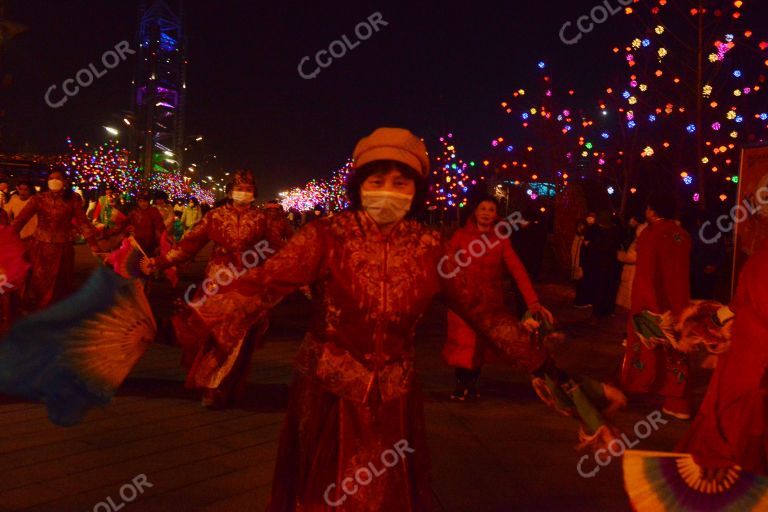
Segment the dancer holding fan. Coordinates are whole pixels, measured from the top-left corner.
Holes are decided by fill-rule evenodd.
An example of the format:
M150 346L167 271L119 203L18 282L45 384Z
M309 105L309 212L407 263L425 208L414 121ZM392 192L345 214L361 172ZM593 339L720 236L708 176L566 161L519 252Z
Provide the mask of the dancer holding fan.
M731 329L731 342L729 350L720 356L702 405L692 426L678 447L679 454L635 452L629 452L624 464L626 488L636 510L722 510L755 511L768 509L768 340L768 246L764 246L743 267L735 297L730 307L735 313ZM721 325L722 321L713 317L712 321Z
M218 367L232 367L240 355L232 347L240 347L251 329L265 319L269 310L290 293L306 285L312 286L313 316L311 327L296 357L297 372L281 438L269 511L324 510L341 505L348 511L391 510L430 510L432 498L422 401L414 370L414 331L435 295L442 291L454 311L501 350L506 357L556 386L570 380L532 341L519 319L504 311L492 311L476 300L472 290L486 283L470 282L461 271L452 279L441 279L437 264L447 252L438 233L411 219L424 204L429 172L429 159L423 142L405 129L381 128L359 142L354 152L354 170L347 187L352 206L350 211L311 222L298 232L278 254L191 310L197 331L210 333L209 345ZM342 487L353 472L394 447L404 454L400 463L352 494L344 493ZM579 417L597 418L593 402L582 395L576 403ZM449 263L447 273L458 267ZM599 420L590 427L599 429Z
M240 170L235 173L232 195L232 202L211 211L185 235L179 243L165 254L148 260L147 274L156 269L165 269L189 260L212 240L214 244L211 258L206 268L203 286L216 286L217 276L228 276L233 279L254 262L253 254L260 264L283 245L280 233L272 229L264 212L253 206L256 190L253 176L250 171ZM174 316L172 320L177 341L183 348L183 363L190 368L186 385L191 388L203 390L203 405L212 408L223 408L229 405L243 393L253 352L256 348L256 336L250 336L246 339L229 339L225 347L213 345L189 321L191 310L186 310ZM188 304L203 304L214 291L196 287L187 290L185 298ZM265 320L256 331L264 332L268 325Z
M552 314L540 304L524 266L515 252L508 238L500 237L493 233L493 228L498 221L498 204L494 198L487 196L476 201L465 226L456 231L449 243L451 252L458 256L469 254L469 245L484 240L486 249L480 257L474 258L462 271L468 273L468 279L484 283L484 287L478 298L490 307L504 309L504 302L502 280L504 268L512 275L530 311L541 313L549 323L555 323ZM455 313L449 310L447 341L443 350L444 361L455 368L456 386L450 398L460 400L478 397L477 382L484 362L487 343Z

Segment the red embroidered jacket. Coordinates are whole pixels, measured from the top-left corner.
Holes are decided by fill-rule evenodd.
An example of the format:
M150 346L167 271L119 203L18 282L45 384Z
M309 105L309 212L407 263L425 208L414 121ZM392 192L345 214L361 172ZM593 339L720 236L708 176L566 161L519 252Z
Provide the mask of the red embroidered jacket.
M96 229L87 218L83 210L81 198L75 193L69 200L64 199L63 194L47 191L32 196L12 224L13 229L18 233L34 215L38 215L38 225L33 237L40 241L50 243L63 243L75 241L76 230L80 232L86 240L96 237Z
M415 327L435 296L441 291L451 307L506 354L531 371L543 363L545 354L532 349L529 337L516 318L506 312L488 310L472 290L483 283L469 281L461 271L452 279L440 278L438 263L448 252L436 231L414 221L401 221L385 235L366 213L347 212L310 223L297 233L282 250L262 267L251 270L226 290L207 298L206 302L193 310L213 336L222 353L232 358L248 330L285 296L304 285L312 285L313 305L310 331L297 356L297 369L332 392L358 402L367 402L375 392L382 401L397 397L412 389ZM442 266L449 276L452 262Z

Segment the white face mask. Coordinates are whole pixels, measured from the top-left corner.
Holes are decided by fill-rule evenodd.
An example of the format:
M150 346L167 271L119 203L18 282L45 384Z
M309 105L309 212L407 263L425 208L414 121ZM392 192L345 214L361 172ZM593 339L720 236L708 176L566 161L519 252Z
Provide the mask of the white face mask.
M403 219L410 209L414 195L409 195L395 192L385 191L361 191L362 206L367 213L379 224L389 224Z
M56 179L52 179L47 182L49 190L55 192L62 190L64 186L64 182L62 180Z
M254 194L252 192L236 191L232 191L232 197L233 201L237 203L248 203L252 202L254 198Z

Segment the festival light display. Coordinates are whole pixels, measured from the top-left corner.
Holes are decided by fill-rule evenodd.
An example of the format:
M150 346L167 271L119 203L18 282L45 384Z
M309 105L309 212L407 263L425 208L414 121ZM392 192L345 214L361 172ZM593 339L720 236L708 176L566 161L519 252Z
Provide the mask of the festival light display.
M301 212L312 211L317 205L328 211L340 211L348 207L345 185L351 168L351 160L333 173L330 179L313 179L303 187L296 187L279 194L279 201L285 210L295 209Z
M64 168L75 184L82 190L96 190L107 186L115 188L130 195L134 195L141 185L142 177L135 162L130 159L129 151L119 146L116 141L110 140L100 145L92 146L86 142L81 148L74 145L72 139L68 137L67 142L69 153L61 156L56 160L56 165Z
M143 175L136 162L131 159L128 150L119 146L117 142L112 140L93 146L85 142L82 147L75 146L71 138L67 138L69 153L56 158L54 166L63 168L79 189L87 191L95 191L108 186L116 189L125 196L135 197L138 192L144 189ZM203 204L213 204L215 196L212 190L177 173L167 171L153 173L150 182L150 189L166 192L172 200L185 201L194 196Z
M615 106L616 137L627 149L628 184L635 179L635 170L643 160L654 160L680 177L684 186L693 188L688 195L692 202L733 192L733 176L737 174L740 148L743 144L764 141L768 132L768 103L766 77L768 73L768 41L759 38L749 25L746 1L657 0L647 7L636 6L632 19L640 24L640 32L623 47L615 47L613 51L625 65L629 74L623 80L606 89L607 100Z
M575 89L555 87L545 61L540 61L537 65L539 77L536 85L529 88L520 87L513 92L510 98L500 103L502 110L515 121L509 135L491 140L492 156L482 163L492 169L497 181L516 186L526 186L530 199L537 200L541 187L532 187L528 184L547 184L546 191L561 190L573 180L588 177L598 177L611 183L614 177L605 170L615 168L608 163L621 155L619 151L608 154L612 147L611 133L600 128L601 122L595 120L584 110L577 106Z
M448 212L455 212L456 216L454 220L458 218L458 212L467 205L468 198L472 191L483 183L486 177L480 174L480 170L475 161L466 162L458 157L453 134L449 132L446 136L438 138L442 148L441 154L435 157L435 165L430 174L427 208L431 211L443 212L443 217L449 219L453 217Z

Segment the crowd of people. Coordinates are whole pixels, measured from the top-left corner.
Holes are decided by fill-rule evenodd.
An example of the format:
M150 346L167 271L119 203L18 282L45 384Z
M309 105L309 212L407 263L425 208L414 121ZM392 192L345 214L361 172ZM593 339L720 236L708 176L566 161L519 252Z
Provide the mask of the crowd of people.
M531 374L533 387L546 403L581 420L583 446L605 445L617 436L606 415L626 405L624 393L661 395L666 415L685 421L694 414L689 382L689 355L669 344L651 343L635 330L634 317L646 313L679 315L691 307L692 237L675 219L674 200L665 194L652 196L643 217L632 217L623 230L610 212L590 213L578 227L572 248L571 275L577 282L576 307L591 307L597 320L615 314L616 305L628 311L625 354L618 386L570 375L556 364L543 340L556 320L535 292L530 275L539 271L543 249L525 241L536 226L524 218L503 236L498 202L486 195L473 201L467 222L448 238L415 220L425 202L430 165L424 142L403 128L380 128L357 143L348 185L349 210L329 216L319 209L302 221L275 202L255 207L256 186L251 172L236 171L225 201L206 213L193 199L181 209L162 194L139 194L135 206L126 213L117 190L107 190L86 209L62 173L51 172L45 191L36 193L29 183L18 182L18 192L5 205L13 229L25 240L31 271L20 300L22 314L44 308L71 292L75 242L80 235L96 254L111 251L131 234L147 254L141 268L148 279L157 272L187 262L213 243L202 286L184 293L185 305L172 317L173 330L188 371L186 385L201 392L203 405L214 410L231 406L242 399L252 356L264 339L270 310L289 294L303 289L312 300L312 320L296 357L296 373L280 443L269 510L326 510L343 502L346 510L431 510L432 497L421 396L414 366L415 326L437 294L449 306L444 360L455 371L456 387L450 397L460 402L479 397L478 378L489 349ZM701 411L684 445L717 478L717 470L733 464L768 475L768 433L764 395L768 387L768 353L765 349L768 253L764 250L744 269L735 302L702 319L695 336L732 329L732 347L719 364ZM345 492L344 483L361 464L402 443L410 450L402 463L353 493ZM525 306L514 315L505 302L501 276L510 273ZM169 250L160 249L170 239Z

